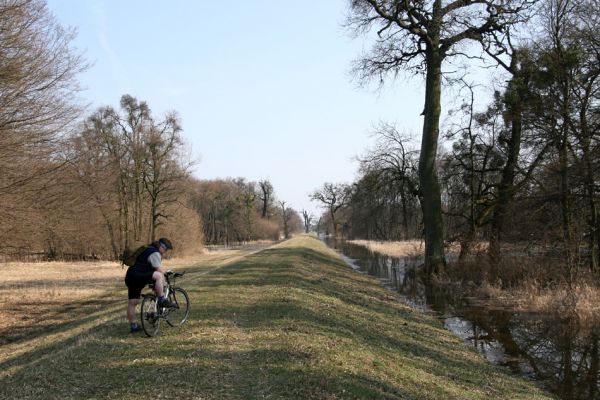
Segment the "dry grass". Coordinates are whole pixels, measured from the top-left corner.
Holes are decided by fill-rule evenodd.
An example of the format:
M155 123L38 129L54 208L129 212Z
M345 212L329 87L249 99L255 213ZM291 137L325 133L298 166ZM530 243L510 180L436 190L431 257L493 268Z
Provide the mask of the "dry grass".
M560 261L554 258L529 256L517 257L505 257L497 268L491 268L484 253L463 264L452 263L447 270L447 281L461 284L462 290L482 300L490 307L498 307L524 313L532 313L545 318L557 320L569 320L574 323L580 335L585 335L600 327L600 288L596 276L588 272L580 271L570 284L566 278L566 272Z
M104 261L102 262L41 262L31 263L15 262L5 263L0 265L3 277L0 287L0 306L10 299L14 299L18 292L18 297L39 297L47 299L79 300L88 297L93 297L104 292L108 289L117 287L122 284L127 267L123 267L117 262ZM218 255L228 254L228 252L221 252L164 260L163 264L165 268L175 268L207 260Z
M0 313L6 312L6 303L17 298L34 298L68 300L75 300L96 295L104 292L109 288L113 288L123 279L125 271L117 262L50 262L28 263L13 262L0 265L4 280L0 284Z
M585 336L600 328L600 288L594 282L578 282L570 287L564 283L551 288L543 286L535 280L528 280L515 287L507 289L502 289L497 286L485 284L479 289L479 293L492 301L495 306L512 309L524 313L534 313L552 319L564 320L568 319L576 323L580 335Z
M371 251L394 257L412 257L421 255L425 252L424 242L420 240L394 241L355 240L349 240L348 242L365 247L371 250ZM488 242L476 242L471 244L471 248L474 253L486 251L489 244ZM445 250L449 253L460 253L460 244L454 242L446 245Z
M351 240L347 242L368 248L372 251L394 257L418 256L424 252L424 242L416 240L404 241L383 241L361 240Z
M123 278L124 272L116 262L96 262L92 263L76 262L50 262L28 263L10 262L1 265L3 280L0 286L0 318L3 322L0 326L0 344L11 342L20 338L32 332L38 332L55 325L61 324L71 316L63 310L75 308L75 304L84 300L102 295L108 290L117 286Z
M103 302L124 300L125 285L123 281L126 271L119 262L37 262L33 263L13 262L0 264L0 270L3 276L0 287L0 344L8 343L65 323L76 316L91 312ZM221 257L228 257L237 252L232 250L171 259L165 259L163 265L169 269L176 269Z

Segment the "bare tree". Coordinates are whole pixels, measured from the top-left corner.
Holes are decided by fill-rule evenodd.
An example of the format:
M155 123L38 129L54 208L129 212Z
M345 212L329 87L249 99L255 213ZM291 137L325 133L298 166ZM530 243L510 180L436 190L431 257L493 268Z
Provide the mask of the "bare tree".
M321 227L322 221L322 217L319 217L319 218L316 224L316 228L317 236L320 236Z
M485 113L475 113L475 85L462 78L463 90L467 92L463 103L458 106L459 112L456 124L447 132L447 138L455 139L452 150L442 161L442 180L447 198L445 212L449 235L452 241L459 240L461 247L458 260L461 264L467 259L473 243L482 228L487 222L495 204L491 199L495 184L498 179L498 170L504 160L498 145L498 137L502 132L501 115L496 101Z
M238 199L241 206L244 223L244 240L247 241L251 239L254 234L253 230L254 226L256 193L254 181L247 183L242 177L234 181L239 185L239 191L240 193Z
M288 207L286 207L286 202L284 201L279 201L279 204L281 208L282 226L283 226L284 238L287 239L290 237L290 223L289 225L291 218L291 209Z
M382 184L388 187L398 187L401 206L403 231L405 239L409 237L409 206L410 198L418 198L421 202L417 170L418 151L410 149L411 136L407 134L400 133L393 124L380 123L376 128L374 134L376 140L375 145L359 158L361 172L374 178Z
M600 66L598 62L600 58L600 40L597 33L600 28L600 4L596 1L585 0L580 2L574 11L575 21L570 30L570 46L578 49L581 55L577 76L573 86L574 100L578 114L573 119L573 131L580 149L583 174L585 196L588 204L590 217L588 221L589 229L590 269L596 272L600 271L600 217L597 180L598 180L594 154L595 146L600 130L600 121L597 117L598 100L600 96Z
M542 12L543 25L548 38L547 49L545 53L545 67L551 71L550 79L545 86L547 115L551 117L552 121L546 132L548 138L555 146L558 158L558 164L555 169L559 184L559 192L565 262L569 276L569 282L572 282L579 259L579 240L574 223L575 219L574 197L571 173L571 157L570 152L572 146L570 124L573 106L575 100L572 89L576 72L576 63L573 62L570 45L568 41L568 32L572 25L576 1L570 0L547 0Z
M422 202L425 233L425 264L429 273L444 270L445 262L441 197L436 168L436 163L441 107L441 84L443 75L442 66L445 59L458 53L457 46L466 41L482 41L486 35L522 21L521 12L537 0L476 0L468 1L458 0L445 3L441 0L418 1L414 0L399 1L379 0L350 0L351 14L347 23L359 33L367 32L376 26L378 38L370 54L364 56L357 64L355 71L360 79L367 80L376 77L381 79L389 73L396 75L400 69L415 69L425 73L425 96L423 130L419 166L419 179L423 196Z
M326 207L329 212L334 230L334 236L337 236L338 231L337 228L338 222L336 219L336 212L347 203L350 195L350 188L343 184L324 183L321 188L314 191L310 196L311 200L317 201L321 202L324 207Z
M540 115L539 111L543 106L538 92L535 87L540 82L539 55L533 45L517 44L513 34L514 27L508 26L501 31L492 32L484 47L485 52L502 68L510 75L505 91L499 100L499 107L502 108L506 129L500 137L500 144L505 155L505 162L502 168L500 181L497 186L496 197L490 208L492 212L490 232L490 244L488 253L492 265L497 266L502 243L506 232L505 221L510 207L519 188L525 185L532 174L533 168L537 166L554 142L549 140L546 146L542 146L531 163L531 167L520 182L516 182L519 169L519 160L521 156L523 142L528 140L524 136L527 131L531 130L532 120L532 115Z
M80 138L86 142L91 151L104 155L107 167L112 169L114 188L118 200L119 220L119 243L124 247L132 239L145 241L154 238L157 229L169 215L166 211L170 203L177 202L182 193L181 183L185 179L190 164L182 154L183 146L180 124L176 113L170 113L160 122L155 121L146 102L140 101L128 94L121 97L121 113L111 107L101 107L86 120Z
M4 225L23 219L30 206L40 201L37 191L52 179L51 175L66 164L57 155L61 150L58 142L80 114L76 93L79 89L76 76L87 67L81 56L70 46L76 32L61 27L48 10L44 0L13 0L0 2L0 167L2 171L0 175L0 222Z
M150 199L150 238L156 238L156 230L169 216L166 212L168 204L177 202L183 191L180 185L188 175L192 162L187 160L182 152L184 144L180 134L182 130L180 125L179 118L176 113L172 112L162 122L152 125L146 143L148 153L145 161L146 167L144 171L144 184Z
M280 230L279 221L265 219L261 218L261 211L255 205L256 187L254 182L247 182L244 178L229 179L223 180L193 181L194 193L192 197L194 207L200 215L203 222L204 236L207 243L214 244L261 239L278 239Z
M117 180L112 160L109 153L102 144L102 138L92 133L92 130L85 129L72 140L72 154L69 158L74 174L83 187L83 193L88 194L84 197L91 199L92 206L101 213L109 239L113 260L119 257L120 242L118 226L119 219L115 217L114 210L120 208L114 184Z
M310 229L311 223L311 222L314 218L314 216L307 211L306 210L302 210L303 221L304 223L305 233L308 233Z
M262 208L261 209L261 218L268 218L268 210L273 200L273 187L269 180L260 180L259 183L260 193L259 198L261 201Z
M118 134L124 145L126 156L125 160L128 164L124 171L127 175L127 184L131 195L129 199L131 222L131 231L127 230L127 235L131 232L135 240L149 240L153 238L146 237L143 227L144 217L144 176L148 149L146 144L154 123L149 106L145 101L139 101L133 96L126 94L121 97L120 104L123 115L113 114L115 118L113 122Z

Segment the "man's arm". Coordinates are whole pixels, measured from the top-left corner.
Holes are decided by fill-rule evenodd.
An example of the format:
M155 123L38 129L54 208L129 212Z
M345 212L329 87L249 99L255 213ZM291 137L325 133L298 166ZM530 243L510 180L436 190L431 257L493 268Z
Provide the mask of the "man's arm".
M159 252L154 252L148 257L148 261L156 271L164 274L165 272L164 268L162 266L162 260L161 256Z

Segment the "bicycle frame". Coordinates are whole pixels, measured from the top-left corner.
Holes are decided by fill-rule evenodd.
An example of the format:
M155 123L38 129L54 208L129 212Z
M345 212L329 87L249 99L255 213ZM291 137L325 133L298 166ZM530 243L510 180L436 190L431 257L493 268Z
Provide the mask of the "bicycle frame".
M165 297L174 299L177 305L175 308L160 307L158 304L158 297L155 293L148 294L144 294L141 305L141 317L142 327L147 336L155 336L160 329L160 323L163 318L170 326L179 326L186 322L189 314L189 297L186 291L182 288L174 286L176 277L184 276L185 271L182 273L175 273L168 270L165 274L166 282L163 293ZM155 290L155 282L147 286ZM176 314L183 310L184 316ZM170 315L172 312L176 313L174 317ZM179 293L176 298L175 293Z

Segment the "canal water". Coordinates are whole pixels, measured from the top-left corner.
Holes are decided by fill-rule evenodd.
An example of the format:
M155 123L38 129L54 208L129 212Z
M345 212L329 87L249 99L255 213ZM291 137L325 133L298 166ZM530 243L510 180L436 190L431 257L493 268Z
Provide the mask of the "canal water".
M510 368L514 372L536 381L565 400L600 400L600 331L580 335L577 323L571 319L521 313L509 310L494 308L445 289L439 289L421 280L415 272L415 268L422 260L409 257L392 257L373 252L364 247L345 242L335 242L325 239L326 243L340 252L351 266L359 272L378 277L384 286L400 294L405 301L421 311L431 313L440 319L446 327L472 346L490 362Z

